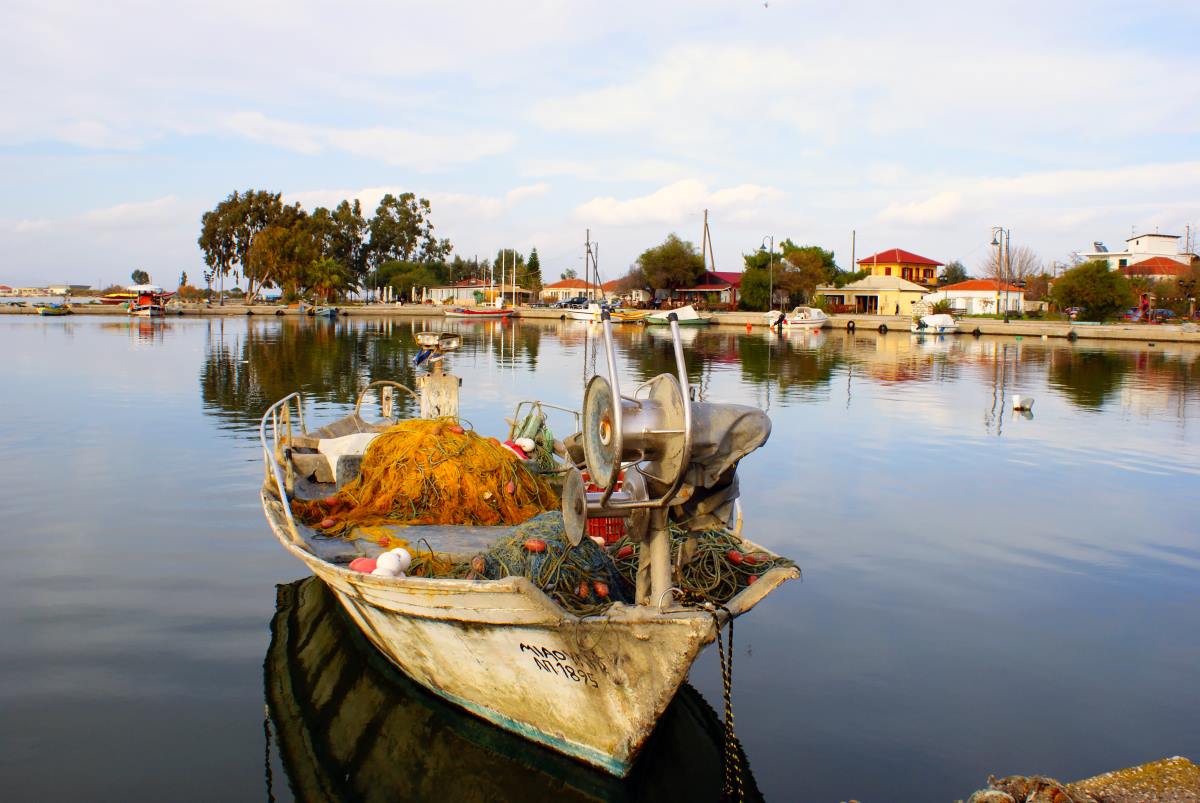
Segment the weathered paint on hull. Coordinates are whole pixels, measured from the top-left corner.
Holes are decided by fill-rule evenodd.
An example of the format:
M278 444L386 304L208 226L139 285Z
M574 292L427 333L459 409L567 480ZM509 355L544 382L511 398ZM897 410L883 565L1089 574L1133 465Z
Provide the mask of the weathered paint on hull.
M619 776L627 774L640 747L684 679L699 649L712 638L712 621L680 621L665 627L650 622L628 625L567 621L534 624L485 624L456 618L434 619L411 615L363 594L354 584L314 569L330 586L369 640L408 676L446 699L499 726Z
M682 682L701 648L716 637L711 614L694 609L660 612L650 607L615 604L605 615L580 619L564 611L524 576L488 581L412 578L381 578L358 573L325 561L296 546L289 535L280 504L264 492L263 501L268 520L281 543L329 585L356 624L381 653L416 682L453 703L501 727L623 778ZM795 572L776 568L729 604L734 616L746 611Z

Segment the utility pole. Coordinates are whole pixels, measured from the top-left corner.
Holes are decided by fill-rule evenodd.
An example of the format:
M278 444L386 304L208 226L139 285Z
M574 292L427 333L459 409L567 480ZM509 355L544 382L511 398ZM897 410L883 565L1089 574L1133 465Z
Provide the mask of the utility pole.
M850 265L850 269L852 272L855 268L856 262L856 230L852 230L852 256Z

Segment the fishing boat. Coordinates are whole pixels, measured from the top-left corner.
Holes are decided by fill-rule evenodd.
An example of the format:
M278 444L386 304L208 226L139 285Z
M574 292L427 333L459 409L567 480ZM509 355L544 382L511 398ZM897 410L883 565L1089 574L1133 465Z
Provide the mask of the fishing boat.
M137 298L137 294L127 290L107 293L99 297L98 300L101 304L108 305L117 305L133 301Z
M590 303L587 308L568 310L565 315L569 319L586 321L599 324L605 312L609 312L609 318L615 323L630 322L637 323L647 316L648 311L640 310L626 310L610 308L597 303Z
M418 333L431 373L419 378L420 393L388 380L365 387L351 413L323 427L306 429L302 395L294 392L267 408L259 427L266 473L260 495L267 522L280 544L325 583L367 640L418 685L492 724L619 777L625 777L704 646L720 637L720 627L749 611L785 581L800 577L795 565L742 536L736 477L737 462L767 441L771 421L758 407L692 401L677 320L671 315L676 374L662 374L624 395L619 384L611 321L602 321L608 373L588 380L575 434L553 445L566 458L550 473L560 480L561 511L541 514L558 524L572 550L597 548L584 536L589 519L623 517L637 545L636 581L628 599L581 616L527 577L516 573L496 579L378 575L353 569L350 562L384 552L377 540L332 538L293 514L293 503L320 503L356 477L373 440L393 426L397 397L419 406L421 419L457 418L460 378L442 371L446 359L462 342L456 334ZM741 565L748 553L762 569L718 604L700 604L678 594L672 573L677 564L688 570L700 527L718 527L739 546L727 553ZM438 559L472 565L484 548L516 532L512 526L423 525L395 526L394 534ZM379 394L382 421L362 417L368 393ZM671 526L692 527L681 541L673 539ZM600 492L586 492L580 465Z
M165 301L175 293L165 291L159 286L148 284L130 286L127 290L135 294L135 298L129 303L128 314L136 317L159 318L165 316Z
M351 800L422 800L436 787L439 799L461 803L489 803L496 800L554 800L560 803L673 799L714 800L722 785L723 734L720 719L699 692L685 682L665 712L628 779L616 779L478 719L419 686L385 660L363 636L324 583L313 576L276 587L276 607L270 628L270 644L263 664L265 695L272 740L296 799L308 801ZM762 800L748 763L743 761L745 801Z
M782 317L782 325L795 330L810 330L823 328L829 323L829 318L823 310L805 306L797 306L789 314L781 311L771 311L764 315L767 325L773 327L779 325Z
M916 334L952 334L959 331L959 323L951 314L938 313L918 317L910 324L910 332Z
M41 305L35 305L39 315L51 317L58 316L63 316L72 314L73 312L69 304L43 304Z
M462 307L456 307L445 312L445 316L451 318L476 319L486 319L507 318L513 315L513 310L509 309L494 308L490 309L488 308L478 309Z
M339 314L338 308L326 306L318 306L316 307L311 307L306 310L306 316L315 317L330 319L335 319Z
M698 313L691 304L668 311L648 314L642 319L648 325L669 325L671 315L675 315L679 326L706 326L712 322L714 316Z

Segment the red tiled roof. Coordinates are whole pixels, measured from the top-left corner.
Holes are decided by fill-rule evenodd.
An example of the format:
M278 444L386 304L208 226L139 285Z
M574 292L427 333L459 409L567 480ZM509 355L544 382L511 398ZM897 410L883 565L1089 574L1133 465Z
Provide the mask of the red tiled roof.
M681 288L687 290L698 290L705 291L724 290L730 288L740 288L742 274L738 272L721 272L707 271L696 286L691 288Z
M1002 283L994 279L972 279L955 284L941 287L937 291L984 291L995 292L999 291L1016 292L1023 292L1023 289L1014 285Z
M570 279L566 279L547 285L542 289L587 289L592 286L583 280L575 278Z
M1161 275L1180 276L1188 272L1189 266L1165 256L1157 256L1120 268L1125 275L1134 276Z
M0 290L6 291L10 291L12 289L10 286L6 285L0 284Z
M868 265L877 263L888 264L914 264L936 266L940 266L944 264L899 248L892 248L858 260L858 265Z

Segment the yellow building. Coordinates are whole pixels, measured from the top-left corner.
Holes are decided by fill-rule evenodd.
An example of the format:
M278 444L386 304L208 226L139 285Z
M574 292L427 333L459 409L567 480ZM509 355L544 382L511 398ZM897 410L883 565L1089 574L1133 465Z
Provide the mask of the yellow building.
M839 288L832 285L819 285L816 289L816 294L822 296L831 307L833 312L893 315L910 315L914 304L921 301L924 295L928 293L928 288L892 275L872 275Z
M905 280L924 285L927 289L935 287L937 283L937 269L944 264L896 247L858 260L859 270L868 270L870 276L894 276Z

